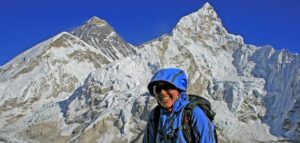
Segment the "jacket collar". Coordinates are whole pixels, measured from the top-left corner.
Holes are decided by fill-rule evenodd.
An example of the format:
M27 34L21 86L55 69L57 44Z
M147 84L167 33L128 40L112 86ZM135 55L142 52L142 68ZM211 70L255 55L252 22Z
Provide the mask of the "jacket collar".
M189 103L188 97L186 93L187 92L181 92L179 97L177 101L173 104L173 109L171 113L173 113L181 111L181 109L185 107L185 105ZM162 109L163 112L169 113L168 111L163 108Z

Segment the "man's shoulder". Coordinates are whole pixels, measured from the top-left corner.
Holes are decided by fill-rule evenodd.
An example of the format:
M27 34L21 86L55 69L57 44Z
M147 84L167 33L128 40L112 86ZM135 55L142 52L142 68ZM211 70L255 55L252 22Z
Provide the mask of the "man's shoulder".
M214 117L216 113L212 110L211 104L210 101L203 97L195 95L189 95L189 97L190 103L186 106L186 110L187 108L188 112L192 112L193 114L197 113L202 116L203 115L208 117L211 121L214 120Z
M191 115L194 116L201 117L202 118L206 118L206 116L205 112L202 110L203 109L198 106L194 107L191 111Z

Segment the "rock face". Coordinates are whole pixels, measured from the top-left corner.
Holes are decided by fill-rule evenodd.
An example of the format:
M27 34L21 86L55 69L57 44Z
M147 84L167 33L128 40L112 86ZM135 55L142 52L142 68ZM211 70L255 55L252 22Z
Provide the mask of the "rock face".
M270 46L258 47L244 43L242 37L228 33L211 5L206 3L201 9L180 19L170 35L165 35L137 47L133 46L123 41L104 20L94 17L85 24L70 33L64 32L39 44L18 56L0 69L0 137L0 141L7 142L141 142L148 115L152 108L156 106L156 102L149 94L146 88L151 76L160 68L175 67L184 69L189 76L189 88L188 92L203 96L211 101L213 108L217 113L215 120L219 135L219 139L228 142L263 142L278 141L282 139L300 141L300 84L300 56L284 51L276 51Z
M107 22L96 17L92 17L91 19L87 21L84 25L78 28L71 32L74 35L78 37L95 48L101 50L109 59L114 61L129 56L136 54L136 49L131 45L125 42L124 41L113 29Z

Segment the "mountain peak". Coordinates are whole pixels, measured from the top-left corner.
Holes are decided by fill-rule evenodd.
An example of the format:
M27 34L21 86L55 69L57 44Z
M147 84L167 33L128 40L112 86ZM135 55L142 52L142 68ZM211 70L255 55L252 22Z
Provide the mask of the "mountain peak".
M103 25L107 25L107 22L106 21L95 16L92 17L86 22L90 24Z
M203 7L199 9L196 13L203 15L211 16L214 17L218 17L216 12L212 6L212 5L207 2L202 6Z
M181 18L178 23L177 26L182 26L186 27L187 26L189 27L197 25L201 27L202 27L205 25L207 25L209 28L212 24L216 24L219 25L223 27L221 21L213 7L207 2L197 11L190 14ZM188 23L190 24L187 24Z
M173 34L178 33L178 32L180 33L175 35L183 35L183 33L190 35L194 33L202 33L199 37L203 37L204 33L206 35L208 34L213 35L214 33L218 33L217 35L227 34L227 32L223 26L221 21L216 12L213 8L209 3L205 3L199 10L181 18L177 24L173 32Z
M134 55L136 51L135 50L135 49L123 40L122 37L117 34L113 28L114 27L111 27L109 23L95 16L94 16L88 20L85 24L79 27L72 31L71 30L71 34L79 38L88 44L92 46L97 49L99 49L105 54L113 61L130 55Z
M205 3L199 10L181 18L172 32L172 35L176 35L182 39L186 38L191 39L195 41L202 40L206 40L207 42L209 38L211 42L212 42L217 39L218 39L220 45L215 45L212 47L218 47L226 41L228 40L233 41L231 40L241 43L243 43L243 39L241 36L228 33L228 32L223 25L221 20L218 16L217 12L214 9L209 3Z
M206 2L203 6L203 8L208 9L209 9L213 8L210 3Z

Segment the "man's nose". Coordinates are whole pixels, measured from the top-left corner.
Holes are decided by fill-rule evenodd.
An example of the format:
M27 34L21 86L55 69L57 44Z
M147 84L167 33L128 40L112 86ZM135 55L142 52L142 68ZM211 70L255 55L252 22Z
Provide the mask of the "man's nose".
M168 94L168 92L164 89L163 88L160 92L161 95L163 96L167 96Z

